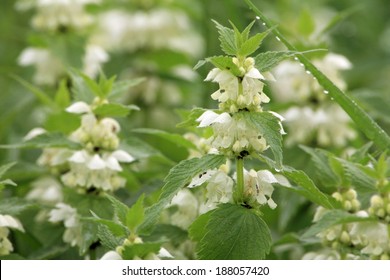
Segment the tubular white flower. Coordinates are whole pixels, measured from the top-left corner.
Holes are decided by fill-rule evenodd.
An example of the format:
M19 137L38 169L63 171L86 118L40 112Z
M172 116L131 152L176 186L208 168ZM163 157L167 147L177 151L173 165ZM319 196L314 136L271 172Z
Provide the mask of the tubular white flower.
M73 104L66 108L66 111L70 113L78 114L89 113L91 112L91 110L90 106L86 103L82 101L80 101L73 103Z
M90 160L87 165L88 168L92 170L99 170L104 169L107 165L106 163L99 155L95 154Z
M19 220L9 215L1 215L0 213L0 228L9 228L16 229L20 231L24 232L24 229L22 225Z
M103 255L100 259L101 260L123 260L120 254L119 254L115 251L109 251Z
M271 183L277 183L278 181L274 175L270 171L266 170L262 170L257 172L252 169L250 171L244 170L244 179L245 193L250 197L254 197L260 205L268 204L268 206L272 209L276 208L276 204L271 197L274 189Z
M127 163L131 162L135 160L135 158L130 155L130 154L123 150L117 150L112 153L111 152L111 156L117 159L118 161L123 162L127 162Z
M216 113L212 111L208 110L204 112L196 121L200 122L201 123L197 126L200 127L206 127L212 124L219 115L219 114Z

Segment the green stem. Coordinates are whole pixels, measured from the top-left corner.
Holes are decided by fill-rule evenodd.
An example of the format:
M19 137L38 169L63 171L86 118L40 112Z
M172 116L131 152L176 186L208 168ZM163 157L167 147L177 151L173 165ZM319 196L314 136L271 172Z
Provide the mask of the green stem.
M243 158L239 157L238 157L236 161L236 168L237 180L235 194L235 198L236 202L240 203L243 202L244 198L244 162Z
M363 133L379 147L383 149L387 149L390 148L390 137L361 107L357 105L355 101L336 86L303 55L298 53L296 56L306 69L311 72L314 77L316 77L320 85L329 92L329 94L344 110L356 124ZM268 28L274 27L274 24L249 0L244 0L248 5L261 20L265 23ZM277 28L273 28L272 32L290 51L296 51L297 49L279 32Z

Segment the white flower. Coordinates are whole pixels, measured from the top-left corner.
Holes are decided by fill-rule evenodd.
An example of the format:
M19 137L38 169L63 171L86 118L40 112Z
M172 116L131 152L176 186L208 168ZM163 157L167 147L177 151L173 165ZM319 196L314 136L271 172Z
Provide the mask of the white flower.
M390 253L390 242L388 229L386 225L379 222L361 222L353 223L350 233L352 242L356 246L362 247L361 253L366 254L372 256L379 256L385 253ZM368 215L362 211L360 211L358 216Z
M191 191L187 189L183 189L178 192L173 198L169 206L167 207L175 206L177 207L177 211L171 215L170 219L172 224L180 227L184 229L188 229L188 228L198 215L198 202L197 198L193 195Z
M23 140L26 141L30 140L38 136L39 135L45 134L46 132L46 130L42 128L38 127L36 128L35 128L31 130L24 136Z
M247 124L247 122L243 119L237 119L236 115L231 116L227 113L217 114L211 111L206 111L196 120L200 123L199 127L212 126L215 134L207 140L213 148L223 152L236 154L236 155L245 150L249 153L253 151L261 152L268 148L264 137L255 129Z
M244 179L245 193L250 196L255 197L256 201L261 205L267 204L272 209L276 208L276 204L271 197L274 189L271 183L277 183L278 181L274 175L270 171L266 170L262 170L257 172L252 169L250 171L244 170Z
M76 114L91 113L91 110L90 105L82 101L80 101L73 103L73 104L66 108L66 111L70 113Z
M49 221L55 223L59 222L63 222L66 229L65 230L63 237L64 242L68 243L72 246L80 246L82 242L82 226L80 222L78 214L76 209L64 203L58 203L54 209L50 211L50 216Z
M35 83L42 85L55 85L58 80L65 72L64 66L60 60L52 54L49 50L41 48L25 48L18 58L19 65L24 66L28 66L33 65L36 69L33 79Z
M101 68L101 65L109 60L109 56L107 52L101 47L97 45L89 44L91 45L87 45L85 55L83 59L84 69L84 73L91 77L95 77L99 72Z
M57 203L62 200L62 188L59 182L53 177L43 177L33 182L32 185L33 189L27 193L26 198L30 200L34 200L46 203L53 204Z
M122 258L120 254L119 254L115 251L109 251L103 255L100 259L101 260L122 260Z
M0 227L10 228L19 230L20 231L24 232L24 228L23 227L19 220L9 215L1 215L0 213Z

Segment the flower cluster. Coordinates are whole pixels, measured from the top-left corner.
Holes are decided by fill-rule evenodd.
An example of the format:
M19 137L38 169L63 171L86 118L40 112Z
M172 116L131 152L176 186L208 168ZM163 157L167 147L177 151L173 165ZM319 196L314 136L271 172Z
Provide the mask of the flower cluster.
M107 191L113 191L124 186L125 180L117 173L123 170L119 162L129 163L135 159L132 156L123 150L119 149L119 140L117 133L121 130L117 121L111 118L98 118L93 112L92 108L98 103L100 103L99 98L97 98L94 105L90 106L83 102L77 102L66 109L69 113L82 114L81 126L76 131L71 134L70 139L81 144L84 149L74 152L68 159L70 170L61 177L64 184L70 187L79 187L87 189L92 188Z
M277 66L274 71L274 75L278 82L272 85L275 98L281 102L295 104L288 109L283 114L287 120L286 123L288 127L289 136L286 139L286 145L292 145L298 143L305 143L315 140L320 146L329 146L334 145L338 147L344 146L348 140L352 140L356 137L356 133L350 126L351 121L347 114L336 104L326 99L326 94L319 85L317 81L296 61L284 61ZM351 68L351 63L343 56L337 54L329 53L322 58L313 60L313 64L336 84L342 90L346 90L346 84L340 74L342 70L346 70Z

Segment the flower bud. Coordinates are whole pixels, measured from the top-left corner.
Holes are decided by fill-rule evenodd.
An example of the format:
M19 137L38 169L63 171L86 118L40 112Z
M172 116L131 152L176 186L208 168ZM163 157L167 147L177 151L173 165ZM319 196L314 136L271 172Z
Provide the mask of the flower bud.
M340 241L346 244L350 243L351 240L349 234L345 231L343 231L340 237Z
M373 195L370 200L371 206L375 208L379 208L383 207L383 201L382 197L381 197L378 195Z

